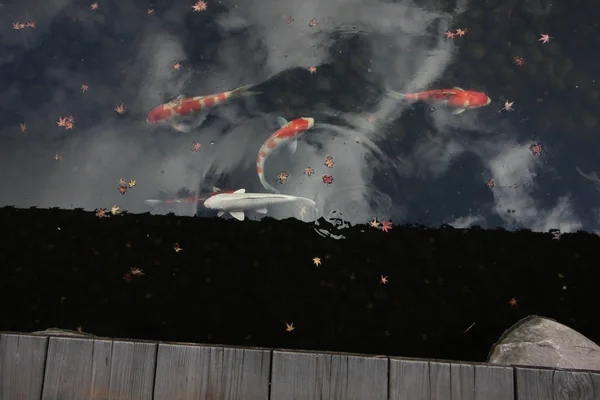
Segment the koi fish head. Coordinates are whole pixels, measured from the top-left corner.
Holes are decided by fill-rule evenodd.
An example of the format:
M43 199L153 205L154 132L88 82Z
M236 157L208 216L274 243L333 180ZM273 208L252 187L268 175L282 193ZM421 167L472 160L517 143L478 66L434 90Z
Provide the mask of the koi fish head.
M299 133L304 131L314 126L314 118L308 117L300 117L290 122L286 125L280 129L280 136L294 136Z
M469 105L469 108L475 108L489 105L491 103L491 99L484 93L483 92L469 91L468 94L467 99L466 99Z
M308 129L314 126L314 118L308 117L301 117L301 119L305 121L307 125L308 126L304 129Z

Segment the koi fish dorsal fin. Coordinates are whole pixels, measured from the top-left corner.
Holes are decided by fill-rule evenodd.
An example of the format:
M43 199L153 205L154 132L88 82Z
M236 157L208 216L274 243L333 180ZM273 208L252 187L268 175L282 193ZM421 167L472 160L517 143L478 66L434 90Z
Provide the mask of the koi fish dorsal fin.
M240 190L237 190L233 193L245 193L245 189L238 189Z
M282 128L288 124L289 122L284 118L280 116L278 118L277 116L277 121L278 125Z
M166 104L168 104L172 106L177 106L181 105L186 98L187 97L183 94L181 94L172 99Z
M460 90L460 91L464 91L465 90L459 87L455 86L454 88L453 86L453 89Z
M213 186L212 189L213 192L221 192L222 189L219 188L215 186Z

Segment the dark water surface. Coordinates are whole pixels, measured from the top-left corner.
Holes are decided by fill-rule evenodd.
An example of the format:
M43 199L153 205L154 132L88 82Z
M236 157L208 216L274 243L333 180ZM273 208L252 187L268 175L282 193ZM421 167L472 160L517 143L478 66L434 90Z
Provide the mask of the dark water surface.
M90 2L54 0L46 2L5 2L0 11L2 21L0 59L2 94L0 145L0 205L97 209L118 206L121 210L191 215L203 203L146 205L147 199L173 199L210 192L213 188L265 192L258 179L255 163L259 147L277 128L277 118L314 117L316 126L302 134L294 155L285 149L270 156L264 172L268 182L283 193L314 199L320 217L340 212L346 221L392 220L395 224L419 222L432 225L502 227L568 231L596 229L599 222L598 185L591 175L599 169L598 115L600 94L595 74L599 70L600 4L597 0L378 1L374 0L294 1L269 0L207 1L205 11L194 12L191 1L149 3L99 0L94 11ZM261 94L225 102L194 122L203 122L184 134L168 126L149 125L145 120L152 109L173 99L218 93L253 83ZM409 93L454 87L483 92L493 100L489 105L456 115L441 104L411 103L389 98L387 90ZM298 206L271 207L268 215L277 218L298 217ZM124 195L117 190L119 179L137 181ZM73 116L73 129L57 126L59 118ZM446 38L445 31L467 30L463 37ZM281 171L289 175L285 183L276 183ZM500 111L508 99L515 111ZM122 115L114 111L122 103L127 108ZM324 163L329 156L335 161L331 169ZM332 184L323 183L323 176L333 176ZM539 40L542 34L550 35L548 44ZM194 142L202 144L198 151L190 151ZM13 30L28 21L36 25ZM310 166L315 175L303 173Z

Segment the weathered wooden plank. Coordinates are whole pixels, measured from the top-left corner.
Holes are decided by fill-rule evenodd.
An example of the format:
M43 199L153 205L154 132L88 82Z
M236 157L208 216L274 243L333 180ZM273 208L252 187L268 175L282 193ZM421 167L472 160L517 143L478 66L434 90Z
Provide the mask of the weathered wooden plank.
M271 393L270 400L284 399L287 395L289 399L299 399L303 397L308 400L318 398L317 386L321 384L317 380L317 374L318 356L310 353L304 353L286 352L275 350L272 357L271 378Z
M451 387L452 399L469 400L475 400L475 370L473 365L458 363L451 363Z
M92 370L93 340L68 337L50 337L47 352L45 374L42 395L43 400L61 399L68 400L81 400L90 398Z
M486 400L502 400L513 399L514 395L512 371L512 367L503 367L480 365L464 365L433 361L406 359L390 357L390 400L410 399L421 400L437 399Z
M153 392L156 356L158 344L154 343L119 341L113 341L112 348L112 356L110 370L110 399L152 400Z
M0 334L0 399L107 399L170 399L266 399L269 395L270 350L175 344L162 344L63 337L52 337L10 334ZM329 353L325 354L294 351L274 351L271 373L271 399L384 399L388 399L485 400L506 400L563 399L584 400L600 399L600 372L483 365ZM155 365L157 378L154 383ZM513 370L517 378L513 382Z
M475 379L474 384L475 400L514 400L514 384L513 371L512 367L485 365L474 365L474 375Z
M94 342L92 361L91 398L95 400L114 399L118 399L115 397L110 397L110 374L112 362L112 356L113 340L102 340L96 339Z
M452 400L451 381L451 366L449 362L430 361L429 364L430 391L431 395L431 399L442 400Z
M191 345L160 344L158 348L156 379L154 390L154 400L205 399L240 399L244 400L259 399L263 400L268 398L271 350L267 349L249 349Z
M275 350L273 356L271 375L271 400L288 399L376 399L387 400L388 396L387 376L388 372L388 357L372 357L338 354L325 354Z
M551 399L590 400L600 399L600 373L587 371L560 370L531 368L525 367L516 367L516 378L517 396L518 400Z
M88 338L50 337L46 366L42 399L73 399L77 400L92 399L110 399L109 391L110 387L110 370L112 355L112 341L102 340L93 340Z
M429 379L429 362L420 360L404 359L390 357L390 375L389 373L390 400L401 400L405 399L418 400L427 400L431 399L431 395Z
M11 334L0 334L0 399L22 400L33 400L41 398L44 376L44 372L48 340L46 337Z
M328 398L343 399L388 399L388 381L389 359L386 357L361 356L330 354L325 355L321 354L319 358L325 362L319 364L324 367L319 369L320 376L323 383L322 387L327 389L329 393Z

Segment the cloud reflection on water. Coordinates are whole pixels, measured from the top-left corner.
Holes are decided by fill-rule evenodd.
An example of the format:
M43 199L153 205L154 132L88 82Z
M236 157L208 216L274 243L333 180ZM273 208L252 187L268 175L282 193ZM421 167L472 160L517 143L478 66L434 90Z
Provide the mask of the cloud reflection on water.
M53 1L37 14L38 26L35 33L23 32L10 36L6 44L18 50L4 53L0 62L5 66L26 65L28 52L33 53L45 35L57 35L63 24L78 24L79 36L73 43L50 39L49 51L57 55L35 78L36 83L24 81L6 86L3 104L8 111L29 124L29 136L22 138L6 122L1 133L1 182L17 182L14 189L0 194L2 204L95 208L117 204L133 213L149 211L142 200L155 197L158 190L169 192L219 183L224 189L244 187L247 191L262 191L253 165L261 143L275 130L275 116L257 107L259 100L250 98L215 110L217 116L187 136L165 128L152 129L143 123L148 110L180 94L194 96L229 90L243 84L263 82L293 69L335 62L336 47L345 37L362 36L372 56L361 67L364 78L401 92L423 91L440 79L457 54L457 47L442 35L466 8L464 0L451 12L436 12L432 6L418 6L410 1L347 0L294 2L274 0L254 0L241 2L225 1L220 5L209 4L209 12L196 15L186 4L156 11L160 18L124 4L106 5L108 14L90 12L62 1ZM461 226L484 223L488 213L498 215L509 228L524 227L542 230L553 228L569 231L582 227L565 192L554 205L541 206L534 198L535 176L542 161L529 153L529 143L519 142L514 128L505 122L498 133L498 119L490 117L490 110L474 111L458 116L439 110L428 116L437 136L427 139L422 131L414 145L394 154L389 143L397 133L387 126L411 107L381 95L372 108L343 113L327 104L315 104L309 115L283 115L289 119L313 115L319 125L305 134L295 155L277 153L266 162L270 181L282 169L293 178L282 187L282 192L315 199L323 216L336 209L354 224L376 218L405 222L416 222L402 195L412 191L401 179L420 179L422 183L445 176L466 153L477 156L482 170L497 182L488 202L475 211L431 223L449 222ZM74 63L68 59L69 47L84 49L101 41L103 54L114 50L114 60L94 64ZM217 44L207 42L192 29L199 20L215 29L221 39ZM115 190L119 177L135 178L140 184L124 197ZM70 113L76 117L75 131L57 130L53 120ZM8 15L34 19L16 4L4 7ZM271 210L268 215L284 219L296 211L286 207ZM122 101L130 108L126 116L117 116L112 109ZM325 156L333 156L337 164L330 171L322 165ZM188 146L195 140L203 142L202 152L191 153ZM319 176L332 172L335 184L323 185ZM303 179L303 170L311 165L317 172L311 179ZM176 61L183 61L183 72L174 74L170 67ZM204 45L213 58L194 58ZM34 107L27 99L27 92L39 93ZM48 163L56 152L64 157L60 163ZM78 89L81 83L89 84L90 90L83 95ZM214 26L208 13L219 7ZM318 25L312 28L307 23L315 17ZM283 20L290 15L295 20L290 25ZM189 214L189 206L174 211ZM480 184L469 179L464 185ZM481 176L481 186L490 178Z

